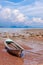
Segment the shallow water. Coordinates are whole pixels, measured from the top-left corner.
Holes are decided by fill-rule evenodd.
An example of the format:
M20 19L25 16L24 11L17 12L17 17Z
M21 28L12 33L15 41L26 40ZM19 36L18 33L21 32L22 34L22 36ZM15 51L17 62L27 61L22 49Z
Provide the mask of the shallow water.
M27 28L0 28L0 32L20 32L21 30L25 30Z

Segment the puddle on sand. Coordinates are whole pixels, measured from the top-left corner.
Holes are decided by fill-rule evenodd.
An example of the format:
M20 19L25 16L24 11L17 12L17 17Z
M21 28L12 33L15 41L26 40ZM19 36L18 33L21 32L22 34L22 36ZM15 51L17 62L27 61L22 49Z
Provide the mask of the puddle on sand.
M28 59L24 59L24 64L22 65L29 65L29 60Z
M37 65L38 63L38 62L34 60L30 60L28 59L29 57L28 58L24 58L24 62L23 65Z
M38 63L40 64L36 64L39 65L43 65L43 63Z
M41 61L39 61L37 65L43 65L43 60Z
M39 63L35 61L31 61L30 64L31 65L37 65Z
M7 52L7 50L6 49L2 49L3 52Z
M23 59L24 61L23 65L38 65L38 63L40 60L39 56L40 58L40 56L36 54L24 51L24 53L23 51L24 55Z

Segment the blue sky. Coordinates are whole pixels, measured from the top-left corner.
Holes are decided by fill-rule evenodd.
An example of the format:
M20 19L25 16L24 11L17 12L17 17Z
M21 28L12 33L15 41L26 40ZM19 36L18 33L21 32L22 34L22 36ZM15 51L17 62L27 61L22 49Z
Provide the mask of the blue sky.
M9 1L17 3L22 1L24 0L7 0Z
M22 27L26 28L24 27L35 28L43 28L43 0L0 0L0 27L15 27L19 28L17 27L24 28Z

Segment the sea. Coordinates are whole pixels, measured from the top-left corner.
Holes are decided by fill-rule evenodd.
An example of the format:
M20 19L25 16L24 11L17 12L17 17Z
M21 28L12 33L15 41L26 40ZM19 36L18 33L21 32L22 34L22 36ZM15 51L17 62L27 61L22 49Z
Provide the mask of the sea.
M0 32L19 32L23 30L32 29L43 29L41 28L0 28Z
M25 29L27 28L0 28L0 32L18 32Z

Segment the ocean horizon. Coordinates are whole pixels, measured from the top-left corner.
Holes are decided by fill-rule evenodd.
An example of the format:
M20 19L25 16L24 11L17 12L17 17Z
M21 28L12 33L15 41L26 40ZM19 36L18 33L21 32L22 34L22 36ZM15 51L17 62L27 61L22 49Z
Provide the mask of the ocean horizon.
M29 29L29 30L32 29L42 29L43 31L43 28L0 28L0 32L20 32L18 31Z

